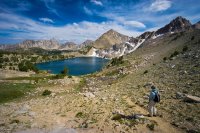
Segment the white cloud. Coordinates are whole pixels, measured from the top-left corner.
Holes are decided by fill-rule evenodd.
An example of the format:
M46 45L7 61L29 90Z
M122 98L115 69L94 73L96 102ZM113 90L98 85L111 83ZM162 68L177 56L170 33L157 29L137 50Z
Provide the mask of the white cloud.
M53 7L55 0L40 0L43 1L45 5L49 12L54 14L58 16L59 17L61 17L57 10Z
M104 14L104 17L106 17L112 20L117 22L118 23L123 24L121 25L128 26L134 28L146 28L146 25L141 22L135 20L127 19L126 18L117 16L113 14Z
M48 18L39 18L39 20L44 22L47 23L45 22L50 23L54 23L54 21L52 19Z
M58 26L60 27L50 25L46 25L42 23L17 15L5 13L0 13L0 24L0 30L13 30L9 33L12 35L12 38L34 39L36 40L43 39L48 39L55 38L60 41L73 41L77 43L81 43L87 39L95 40L96 39L102 34L111 29L113 29L123 34L131 36L136 36L142 33L140 32L134 31L128 28L124 25L122 25L114 21L103 22L101 23L92 22L84 21L77 23L67 24L63 26ZM16 34L17 33L12 31L21 31ZM10 23L8 24L6 26L6 23Z
M83 9L85 13L89 15L93 15L92 11L85 6L84 5Z
M101 1L95 0L91 0L92 3L96 5L103 6L103 3Z
M136 21L125 21L124 24L130 26L140 28L145 28L146 27L143 23Z
M155 0L151 5L149 9L149 10L154 12L167 10L167 9L171 7L172 4L171 1L167 0Z

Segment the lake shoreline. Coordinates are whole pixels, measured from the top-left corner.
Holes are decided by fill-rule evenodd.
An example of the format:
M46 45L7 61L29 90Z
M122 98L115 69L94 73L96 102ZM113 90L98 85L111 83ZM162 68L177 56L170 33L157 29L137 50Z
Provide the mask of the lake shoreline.
M48 62L37 63L36 66L39 70L44 70L49 71L54 74L59 74L66 66L69 70L69 75L78 76L84 75L96 72L102 70L102 69L109 61L108 59L97 57L89 57L83 56L85 57L79 57L71 58L67 59L59 60Z

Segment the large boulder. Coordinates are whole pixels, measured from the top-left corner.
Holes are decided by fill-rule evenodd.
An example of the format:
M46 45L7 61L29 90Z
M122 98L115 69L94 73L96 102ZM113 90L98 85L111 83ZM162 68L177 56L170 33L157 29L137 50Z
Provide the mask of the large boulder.
M191 102L200 103L200 97L190 95L186 95L184 99L185 102Z

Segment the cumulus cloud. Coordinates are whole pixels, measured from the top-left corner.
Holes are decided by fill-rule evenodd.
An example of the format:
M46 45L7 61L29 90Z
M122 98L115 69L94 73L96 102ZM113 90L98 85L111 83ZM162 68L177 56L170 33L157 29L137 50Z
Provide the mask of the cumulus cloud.
M171 7L172 3L171 1L167 0L155 0L151 5L149 9L149 10L154 12L167 10L167 9Z
M50 23L54 23L54 21L52 19L48 18L39 18L39 20L44 22L47 23L45 22Z
M91 0L92 3L96 5L103 6L103 3L101 1L95 0Z

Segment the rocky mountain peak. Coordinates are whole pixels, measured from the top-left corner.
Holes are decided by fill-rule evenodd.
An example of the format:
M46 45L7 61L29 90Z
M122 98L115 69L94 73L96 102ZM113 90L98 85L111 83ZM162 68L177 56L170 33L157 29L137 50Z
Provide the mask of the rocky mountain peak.
M129 37L125 35L121 34L116 31L112 29L111 29L105 33L95 41L93 46L96 48L100 49L104 49L109 48L114 45L117 44L119 44L125 42L129 40Z
M73 50L77 48L78 46L76 43L72 42L67 42L63 44L58 48L61 50Z
M178 17L174 19L168 24L156 31L156 35L163 34L171 32L177 32L186 30L190 28L191 28L192 25L189 20L186 19L180 16L178 16Z
M80 44L80 47L85 47L86 46L93 45L91 44L95 41L91 40L87 40Z
M59 46L59 42L57 40L53 39L49 40L26 40L19 44L18 43L18 47L23 48L28 48L37 47L45 49L57 49Z
M113 29L111 29L106 32L107 33L119 33Z
M196 23L192 26L194 29L200 29L200 21Z
M191 26L191 25L190 21L185 18L184 18L180 16L178 16L178 17L171 21L170 23L171 25L180 26L180 27L182 26L186 27L184 26Z

